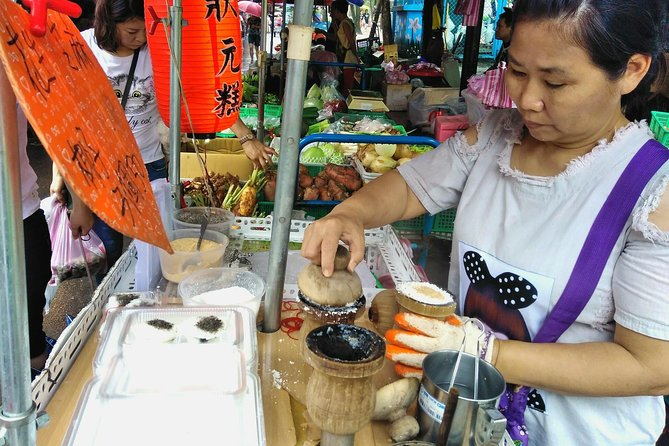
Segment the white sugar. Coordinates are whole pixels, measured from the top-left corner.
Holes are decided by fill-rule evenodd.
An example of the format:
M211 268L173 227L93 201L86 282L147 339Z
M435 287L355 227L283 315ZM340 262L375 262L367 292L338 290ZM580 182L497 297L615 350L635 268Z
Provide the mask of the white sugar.
M402 282L395 289L402 294L410 298L423 303L433 305L447 305L453 303L454 301L453 295L447 291L440 288L433 284L426 282Z
M194 296L193 301L200 305L232 305L244 303L254 299L253 294L245 288L237 286L233 286L231 287L210 291Z

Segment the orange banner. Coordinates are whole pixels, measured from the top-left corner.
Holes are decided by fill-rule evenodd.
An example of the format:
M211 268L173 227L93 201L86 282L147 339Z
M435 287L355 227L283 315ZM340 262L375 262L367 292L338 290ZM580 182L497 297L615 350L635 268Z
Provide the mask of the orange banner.
M118 100L105 74L69 17L49 10L45 37L36 37L30 33L29 14L11 0L0 0L0 56L16 96L38 137L73 191L104 221L119 232L172 252L137 144Z

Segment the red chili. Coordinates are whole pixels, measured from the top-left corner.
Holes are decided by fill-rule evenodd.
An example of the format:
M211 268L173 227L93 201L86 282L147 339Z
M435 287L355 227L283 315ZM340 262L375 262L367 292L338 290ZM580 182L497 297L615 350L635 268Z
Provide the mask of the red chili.
M289 313L294 313L293 316L286 317L281 320L281 330L289 336L292 340L299 340L290 334L300 330L303 322L303 319L299 317L302 313L302 309L298 302L294 301L282 301L282 312Z
M281 320L281 330L289 336L292 340L298 340L298 338L292 337L291 333L299 331L303 323L303 319L296 317L289 317Z

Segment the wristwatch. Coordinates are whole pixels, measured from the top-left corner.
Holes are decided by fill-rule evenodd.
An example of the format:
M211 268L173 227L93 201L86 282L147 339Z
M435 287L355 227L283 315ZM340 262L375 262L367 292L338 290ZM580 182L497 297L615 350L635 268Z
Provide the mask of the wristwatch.
M248 134L243 136L239 138L239 143L242 144L243 144L256 138L255 137L252 133L250 133Z

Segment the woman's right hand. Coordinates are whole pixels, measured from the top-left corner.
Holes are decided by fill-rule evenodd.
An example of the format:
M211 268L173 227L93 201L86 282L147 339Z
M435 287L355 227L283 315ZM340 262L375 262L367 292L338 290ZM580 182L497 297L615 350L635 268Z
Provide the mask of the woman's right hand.
M354 216L334 210L333 212L309 225L306 229L301 251L302 256L314 263L321 266L324 276L329 277L333 274L335 253L340 240L344 241L349 247L351 257L347 269L352 272L358 263L363 260L365 244L364 235L364 227L361 221Z
M94 224L94 214L83 202L78 199L75 199L72 211L69 217L71 231L74 239L88 235Z
M59 172L54 166L52 176L52 181L50 185L49 191L51 196L55 195L56 200L61 203L66 204L66 200L64 194L65 188L65 184L62 176Z

